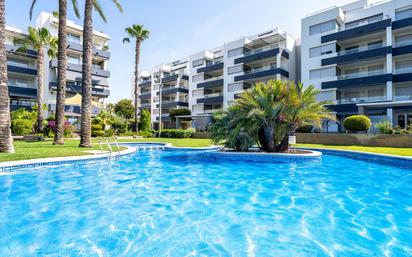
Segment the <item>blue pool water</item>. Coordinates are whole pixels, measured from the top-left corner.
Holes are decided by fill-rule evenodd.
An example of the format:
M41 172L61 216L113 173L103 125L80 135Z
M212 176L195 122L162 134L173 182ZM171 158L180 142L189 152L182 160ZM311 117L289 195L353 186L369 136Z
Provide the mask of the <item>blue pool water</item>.
M317 161L273 163L264 163L220 160L208 157L201 151L146 150L122 157L109 163L105 160L21 169L12 173L0 175L0 256L350 256L412 256L412 172L410 166L396 166L326 154Z

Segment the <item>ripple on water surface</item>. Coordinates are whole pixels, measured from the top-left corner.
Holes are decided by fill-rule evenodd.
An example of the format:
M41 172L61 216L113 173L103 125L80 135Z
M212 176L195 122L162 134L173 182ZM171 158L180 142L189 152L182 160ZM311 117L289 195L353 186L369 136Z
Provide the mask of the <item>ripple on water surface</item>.
M412 256L412 173L409 167L399 167L326 154L320 160L300 162L267 163L220 160L209 158L203 152L146 150L114 160L109 164L106 160L22 169L9 175L0 176L0 256L251 256Z

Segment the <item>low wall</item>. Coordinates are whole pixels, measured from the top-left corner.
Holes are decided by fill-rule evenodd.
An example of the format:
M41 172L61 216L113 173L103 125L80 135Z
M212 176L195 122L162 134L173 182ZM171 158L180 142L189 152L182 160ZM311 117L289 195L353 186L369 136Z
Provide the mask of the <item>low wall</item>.
M344 145L376 146L379 147L396 147L407 148L412 147L412 135L396 135L374 134L345 134L323 133L296 133L297 143L312 144Z
M192 137L193 138L201 138L206 139L210 138L210 133L206 132L195 132Z

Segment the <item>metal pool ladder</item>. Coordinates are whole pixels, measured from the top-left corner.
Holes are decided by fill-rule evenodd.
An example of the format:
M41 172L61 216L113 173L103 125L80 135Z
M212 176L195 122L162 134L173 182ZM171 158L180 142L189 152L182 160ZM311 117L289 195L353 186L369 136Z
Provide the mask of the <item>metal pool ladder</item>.
M113 153L113 151L110 140L111 139L105 138L105 140L103 143L100 139L99 142L99 144L102 155L103 154L105 153L103 149L103 145L105 142L107 146L109 151L108 159L111 160L112 155ZM118 142L116 138L113 138L114 142L116 145L118 152L118 158L120 155L120 148ZM116 157L115 154L114 156Z

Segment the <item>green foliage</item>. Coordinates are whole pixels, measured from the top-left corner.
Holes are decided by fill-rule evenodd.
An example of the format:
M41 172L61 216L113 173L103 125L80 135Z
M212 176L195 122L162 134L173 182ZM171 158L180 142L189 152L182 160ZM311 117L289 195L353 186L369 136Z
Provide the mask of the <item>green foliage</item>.
M177 120L175 118L176 116L191 115L191 111L189 109L185 108L180 108L178 109L171 109L169 113L169 116L173 122Z
M131 27L127 27L125 30L125 31L128 35L128 37L126 37L123 39L123 43L128 43L131 41L130 38L135 38L140 41L143 41L149 38L150 34L150 32L146 29L145 29L143 25L135 24L134 23Z
M104 133L102 125L92 125L91 130L92 130L91 135L92 133L92 137L100 137L104 136L105 132Z
M379 133L386 134L393 134L394 130L393 131L392 124L388 121L384 121L380 122L376 124L376 128L381 132Z
M349 131L355 132L364 131L368 131L371 126L371 122L369 118L367 116L363 115L353 115L344 119L343 124L344 128Z
M162 130L160 136L166 138L190 138L192 137L195 130L191 129L183 130L185 129L164 129L166 130Z
M311 125L307 125L297 128L296 132L299 133L311 133L313 129L313 126Z
M147 131L140 130L138 133L138 135L146 138L150 138L154 136L155 135L155 131L153 130L145 130Z
M111 126L112 128L115 132L115 134L119 134L126 133L128 130L128 125L126 121L121 117L117 116L114 116L111 122Z
M140 130L143 131L149 131L151 129L150 112L148 110L144 109L143 109L140 114Z
M121 100L115 104L114 109L115 114L122 117L127 120L128 120L132 119L135 111L134 105L130 99L123 99Z
M71 125L67 123L65 123L64 126L64 137L69 138L73 136L73 133L75 129L74 126Z
M25 119L13 119L11 122L11 127L13 134L18 135L28 135L32 133L33 131L33 123L31 120Z
M288 147L287 139L289 135L293 135L298 128L304 126L320 126L323 119L332 119L332 114L323 106L328 102L317 102L316 95L320 92L313 86L309 86L305 87L301 84L296 84L292 82L286 82L278 80L274 80L264 83L258 83L253 87L241 95L228 110L227 113L218 113L213 117L214 123L210 128L212 135L212 140L216 143L221 141L225 141L225 145L236 150L245 150L250 146L254 144L259 144L265 151L286 151Z

